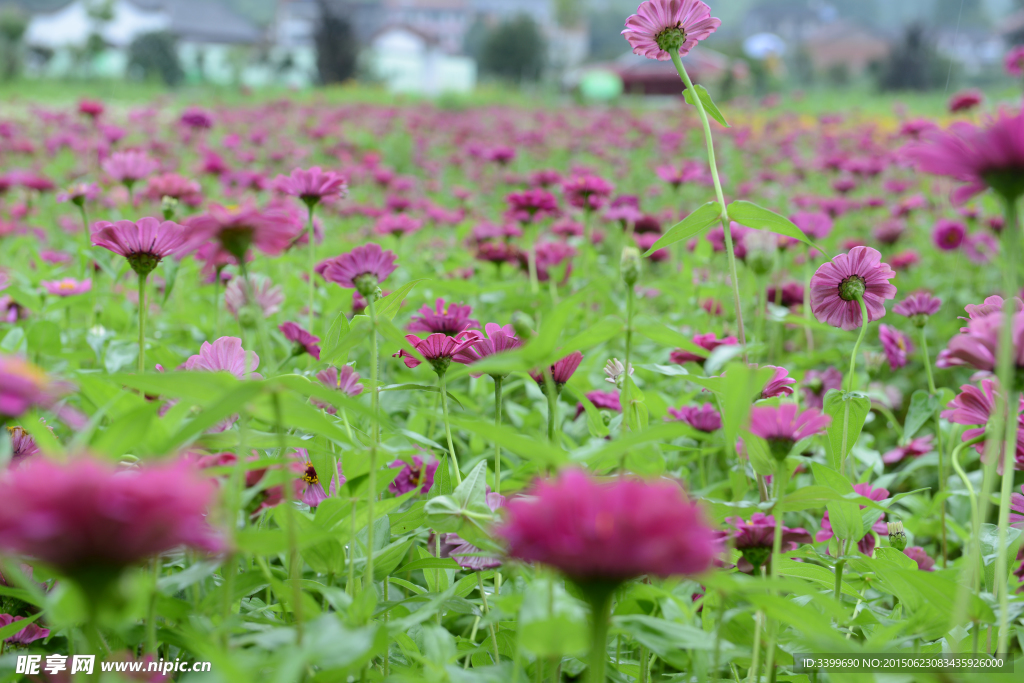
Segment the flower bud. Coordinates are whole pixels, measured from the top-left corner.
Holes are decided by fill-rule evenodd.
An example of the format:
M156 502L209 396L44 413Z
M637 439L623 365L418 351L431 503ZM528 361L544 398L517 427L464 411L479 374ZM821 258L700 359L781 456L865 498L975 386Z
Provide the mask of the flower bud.
M511 322L516 334L524 343L534 336L534 322L530 316L520 311L516 311L512 316Z
M763 276L773 272L776 262L777 240L774 234L760 231L754 231L745 235L743 240L746 251L745 263L755 275Z
M628 286L632 287L638 281L641 271L641 256L639 250L635 247L624 247L621 254L620 263L620 271L622 279Z
M178 199L168 196L162 196L161 207L163 216L165 220L171 220L175 214L179 203Z
M887 523L889 542L891 547L902 552L907 546L907 538L901 521Z

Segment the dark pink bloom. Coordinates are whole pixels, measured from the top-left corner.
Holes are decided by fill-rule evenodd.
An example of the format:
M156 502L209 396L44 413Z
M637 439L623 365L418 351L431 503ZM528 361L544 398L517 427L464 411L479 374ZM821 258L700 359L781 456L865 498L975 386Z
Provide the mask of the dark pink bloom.
M215 483L186 465L145 465L125 470L90 458L80 457L60 464L35 457L0 477L0 499L6 502L0 509L0 546L10 552L35 558L53 566L65 575L92 580L95 574L113 572L183 545L215 553L224 547L217 533L207 524L206 515L217 491Z
M11 644L23 645L28 645L37 640L48 638L51 630L39 627L36 623L31 623L13 635L6 638L4 642ZM8 626L19 621L25 620L22 616L14 616L5 613L0 615L0 628Z
M320 338L310 333L296 323L290 322L286 322L279 325L279 329L286 339L294 343L296 351L295 356L303 353L307 353L317 360L320 360L320 348L318 345Z
M105 110L104 104L100 101L85 99L81 99L78 104L78 112L92 119L95 119L102 115Z
M429 456L426 460L418 455L413 455L411 463L403 460L397 460L390 463L389 468L402 468L397 477L388 485L388 489L397 496L419 489L422 494L428 493L433 484L436 471L440 462L435 458Z
M950 367L964 365L983 371L993 372L995 368L1001 328L1004 323L1004 313L994 312L979 318L970 319L966 332L962 332L951 339L937 361L938 367ZM1012 321L1013 361L1017 368L1024 367L1024 313L1016 313Z
M822 240L828 237L832 230L833 226L833 222L827 213L819 212L799 211L790 216L790 220L795 224L812 240Z
M918 546L911 546L904 549L904 554L916 562L918 569L922 571L932 571L935 564L935 560L931 558L923 548Z
M29 457L38 453L40 449L32 436L26 430L19 426L8 426L7 429L11 443L12 449L11 463L16 464L25 458Z
M479 333L474 331L463 331L452 337L441 333L430 334L425 340L413 335L406 335L406 339L425 360L429 362L438 375L443 375L453 359L468 347L473 345L479 338ZM392 357L401 358L408 368L415 368L422 362L414 355L402 349Z
M522 561L546 564L557 568L575 581L623 581L646 574L660 576L699 574L709 568L720 550L715 535L698 507L686 499L678 485L665 481L648 482L619 478L607 483L599 481L578 470L567 470L554 480L538 482L527 496L514 498L507 504L507 519L495 532L508 542L509 555Z
M831 418L812 408L800 412L796 404L781 404L777 406L755 406L751 409L750 424L750 433L766 440L773 455L780 460L786 457L796 442L823 432L831 422Z
M484 326L485 336L477 331L478 337L475 342L459 351L453 359L457 362L469 365L489 356L519 348L522 344L511 325L501 326L496 323L488 323Z
M770 365L766 365L762 368L772 368L773 374L761 392L759 398L764 399L781 396L788 396L794 394L791 385L796 384L796 380L788 376L788 370L784 368Z
M889 497L889 491L883 488L874 489L867 483L860 483L853 486L855 492L876 502L881 501ZM815 537L815 542L825 542L833 538L834 534L829 518L829 513L825 510L820 528ZM876 542L875 536L869 532L858 543L858 550L868 556L872 555ZM878 534L884 534L888 531L886 522L880 517L870 529ZM867 506L861 505L859 509L863 509Z
M336 173L329 171L322 171L320 167L313 167L307 170L295 168L289 176L280 175L274 180L273 185L275 189L289 195L298 197L308 205L315 205L323 199L343 197L347 194L347 184L345 178Z
M39 368L25 361L19 357L0 353L0 418L14 418L35 407L45 408L51 406L63 389L63 385L53 381Z
M652 247L662 235L657 233L645 232L647 233L634 233L634 239L640 251L644 253ZM652 253L649 257L652 262L661 262L669 260L670 256L670 252L666 249L658 249Z
M536 187L550 187L559 184L562 179L561 175L558 171L549 169L543 169L533 172L530 176L529 181L531 186Z
M929 435L915 438L905 445L897 447L886 452L883 456L883 462L887 464L894 464L906 458L916 458L933 451L933 435Z
M818 268L811 281L810 301L812 310L818 321L846 330L854 330L862 325L860 306L856 297L862 297L867 309L869 323L885 316L884 300L894 298L897 288L888 281L896 275L888 265L881 263L881 255L877 250L867 247L855 247L847 254L839 254L831 262L827 262Z
M206 110L196 107L190 107L181 114L180 123L186 127L198 130L210 129L213 125L213 119L211 114Z
M207 208L207 213L188 219L187 224L193 233L193 242L199 242L214 239L237 260L244 258L251 245L268 255L276 256L288 248L303 229L302 221L297 221L293 214L281 207L269 207L261 209L252 204L230 207L213 204Z
M673 419L684 422L699 431L709 433L722 429L722 421L720 413L709 403L705 403L698 406L688 405L678 409L670 407L668 411Z
M578 368L582 361L583 356L581 352L576 351L557 361L549 367L556 390L560 393L561 389L569 380ZM531 370L529 375L540 385L542 389L545 387L545 377L543 372L535 370Z
M563 192L567 201L574 207L589 210L598 210L603 206L614 189L614 185L596 175L575 175L563 184Z
M916 316L930 316L937 313L942 303L941 299L933 296L927 292L919 292L912 294L894 306L893 312L904 317L913 318Z
M194 355L187 359L184 365L185 370L196 371L221 372L228 372L240 379L262 379L262 375L255 372L259 365L259 357L255 352L243 350L240 339L236 337L221 337L212 344L204 341L198 355Z
M702 180L704 176L704 170L699 163L686 161L681 166L669 165L663 165L656 167L655 172L659 178L670 185L674 188L678 188L684 183Z
M984 98L981 92L975 89L971 89L956 93L949 99L948 108L950 112L967 111L981 104Z
M895 244L906 231L906 224L903 220L896 218L892 218L881 222L874 230L872 234L877 241L883 244L888 245Z
M112 179L125 185L130 188L137 182L152 174L159 168L159 164L142 151L131 150L127 151L116 152L101 163L102 168Z
M359 383L360 377L359 373L355 371L353 367L348 365L342 365L340 370L334 367L330 367L316 374L317 379L325 386L338 391L349 397L358 396L364 389L363 385ZM312 398L311 401L314 405L330 414L335 415L338 411L334 406Z
M365 296L372 295L377 288L396 268L394 252L382 250L379 245L371 243L354 249L352 251L330 260L327 264L322 274L327 281L337 283L343 287L355 289Z
M382 235L391 235L399 237L416 232L422 229L423 225L421 220L413 218L407 214L403 213L393 213L382 216L376 223L373 229L375 233Z
M506 214L508 218L526 224L559 214L557 198L550 192L542 188L534 188L519 192L509 193L506 198L509 208Z
M107 249L126 258L133 269L141 276L147 276L167 256L179 253L188 245L186 228L172 221L163 221L150 217L146 217L134 222L123 220L112 223L99 221L93 225L91 236L93 244Z
M961 222L943 218L938 220L932 234L933 242L940 250L947 251L958 249L963 241L966 231L966 227Z
M661 61L671 60L668 49L685 56L698 42L705 39L721 25L720 19L710 17L710 8L699 0L644 0L637 9L637 13L626 19L625 28L622 32L633 49L634 54Z
M1021 487L1021 493L1013 493L1011 497L1009 522L1010 520L1010 526L1017 528L1024 528L1024 484Z
M432 310L427 304L419 309L419 315L412 318L408 327L409 331L417 332L442 333L452 336L473 326L479 326L479 322L469 318L471 307L457 304L449 304L446 309L444 299L438 297Z
M736 565L740 572L757 573L761 567L770 567L776 523L775 518L756 511L748 522L739 517L729 517L724 520L735 528L731 533L734 547L741 552L742 556ZM800 544L808 544L812 542L812 536L803 528L790 528L782 526L782 553L797 549Z
M337 488L346 483L346 478L341 469L340 459L336 464L337 475L331 478L329 492L325 490L306 448L296 448L293 453L293 457L297 459L301 468L299 498L303 503L314 509L336 492Z
M203 199L201 186L198 182L175 173L166 173L148 178L144 195L151 200L159 202L165 197L176 199L189 206L195 207L202 203Z
M58 281L41 281L41 284L48 293L55 296L64 297L72 296L84 293L90 291L92 287L92 283L91 279L80 281L70 278L65 278Z
M822 409L824 396L829 390L842 388L842 374L836 367L830 367L823 371L810 370L805 373L802 389L805 403L811 408Z
M899 368L904 367L907 363L907 355L913 351L913 346L909 338L903 332L882 323L879 328L879 338L881 342L891 370L895 370Z
M1024 45L1015 45L1010 48L1004 57L1004 67L1007 74L1012 76L1019 77L1024 75Z
M720 339L713 333L695 335L692 340L694 344L708 351L708 354L702 356L686 350L678 349L671 352L670 357L671 362L679 364L692 361L701 364L706 360L711 351L720 346L727 345L735 345L739 343L736 337L731 336Z
M606 391L602 390L595 390L585 394L585 397L599 410L609 410L617 412L621 412L621 403L619 391L615 390ZM582 402L577 404L577 412L573 419L576 419L586 411Z
M919 263L920 261L920 256L916 251L911 249L899 253L894 255L890 258L890 263L892 268L897 271L906 269Z
M805 292L803 284L795 281L791 281L783 284L780 288L775 285L769 285L766 291L766 301L788 308L798 305L803 304L805 296Z

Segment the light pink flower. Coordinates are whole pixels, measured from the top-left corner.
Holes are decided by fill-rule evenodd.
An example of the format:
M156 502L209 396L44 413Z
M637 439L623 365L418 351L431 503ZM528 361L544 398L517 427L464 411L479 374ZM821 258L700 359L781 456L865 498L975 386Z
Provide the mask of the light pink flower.
M831 422L831 418L812 408L800 412L796 404L781 404L777 406L758 405L751 408L750 425L750 433L766 440L776 457L784 458L796 442L823 432Z
M1004 313L995 312L970 320L965 331L953 337L941 354L936 364L939 367L969 366L982 371L992 372L995 368L1001 328L1004 322ZM1012 320L1013 362L1017 368L1024 367L1024 313L1016 313Z
M141 276L148 275L165 257L179 253L185 249L188 244L186 227L170 221L163 221L150 217L144 217L135 222L123 220L112 223L100 221L92 226L91 239L94 245L105 248L126 258L133 269Z
M66 388L63 384L51 380L43 370L17 356L0 354L0 418L14 418L35 407L48 408Z
M337 283L343 287L355 289L365 296L373 294L377 287L396 269L394 252L382 250L379 245L371 243L354 249L349 252L328 261L322 274L327 281Z
M294 343L298 353L307 353L317 360L320 360L320 348L318 345L320 338L312 334L294 322L285 322L278 326L280 330L286 339Z
M129 188L138 181L147 177L159 168L159 164L142 151L128 150L129 151L116 152L102 162L101 167L112 179L125 185Z
M897 288L888 281L896 275L889 266L881 262L881 254L871 247L855 247L847 254L839 254L831 262L827 262L818 268L811 281L810 302L813 313L818 321L846 330L854 330L862 325L860 306L857 301L857 295L862 296L867 310L869 322L877 320L885 315L884 300L894 298Z
M925 436L915 438L903 446L898 446L888 451L884 454L882 459L884 463L889 464L897 463L906 458L916 458L933 451L933 435L930 434Z
M304 227L291 212L281 207L269 207L261 209L253 204L231 207L213 204L207 208L207 213L189 218L187 224L192 232L193 241L197 243L211 239L217 240L225 250L238 260L242 259L252 245L267 255L276 256L289 247Z
M159 202L165 197L170 197L179 201L188 206L195 207L202 203L203 199L201 186L198 182L175 173L166 173L148 178L145 194L148 199Z
M244 351L240 338L234 337L221 337L212 344L204 341L198 355L194 355L187 359L184 365L185 370L193 371L226 372L230 373L239 379L262 379L262 375L255 372L259 365L259 357L254 351Z
M307 170L295 167L289 176L280 175L274 180L273 185L275 189L286 194L298 197L308 205L314 205L326 198L337 198L344 197L347 193L347 184L345 178L332 171L324 171L319 167L313 167Z
M887 325L883 324L879 326L879 338L888 361L891 371L906 366L908 354L913 352L913 346L910 340L904 333Z
M622 34L632 47L635 54L662 61L671 59L668 49L678 49L680 55L685 55L696 46L697 42L705 39L721 25L720 19L710 17L710 8L699 0L644 0L637 9L637 13L627 18Z
M913 294L894 306L893 312L904 317L912 318L915 316L930 316L937 313L943 301L927 292L918 292Z
M42 281L41 284L48 293L55 296L66 297L77 295L90 291L92 287L92 280L88 279L81 281L76 280L73 278L65 278L58 281Z
M269 278L259 275L250 275L246 278L240 277L234 277L225 289L225 306L236 318L242 310L248 306L255 305L265 318L271 316L279 311L285 298L282 287L273 285Z
M342 365L340 370L332 366L316 374L317 379L325 386L331 389L336 390L349 397L358 396L364 389L363 385L359 383L360 375L350 365ZM338 409L313 397L310 401L317 407L332 415L336 414Z
M855 492L876 502L881 501L889 497L889 491L883 488L874 489L866 482L852 485ZM815 537L815 542L825 542L833 538L834 532L829 519L829 513L825 511L823 517L820 528ZM858 543L858 550L868 556L872 555L876 542L874 534L868 532ZM878 534L887 533L887 523L881 518L874 523L871 530ZM859 509L863 509L867 506L861 505Z
M684 422L699 431L709 433L722 429L722 421L720 413L709 403L705 403L699 406L684 406L678 409L670 407L668 411L673 419Z
M784 368L770 365L760 366L766 368L771 368L773 372L772 376L763 388L759 398L764 399L782 396L789 396L793 394L793 390L791 386L796 383L796 380L788 376L788 370Z

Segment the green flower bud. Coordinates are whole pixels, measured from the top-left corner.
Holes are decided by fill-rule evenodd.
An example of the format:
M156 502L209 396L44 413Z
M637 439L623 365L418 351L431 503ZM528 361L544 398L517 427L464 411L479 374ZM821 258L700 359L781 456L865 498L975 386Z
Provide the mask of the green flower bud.
M639 250L634 247L625 247L622 251L620 261L620 271L623 281L630 287L634 286L640 277L641 269L641 256Z
M512 316L511 324L517 335L524 343L533 337L535 324L530 316L517 310Z
M887 523L889 542L891 547L902 552L907 546L907 538L901 521Z

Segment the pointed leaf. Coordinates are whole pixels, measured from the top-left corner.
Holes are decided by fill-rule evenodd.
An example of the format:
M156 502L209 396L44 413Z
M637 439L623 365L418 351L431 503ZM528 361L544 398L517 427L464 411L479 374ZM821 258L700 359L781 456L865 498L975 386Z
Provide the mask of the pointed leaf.
M652 246L644 255L646 257L663 248L696 235L709 226L719 220L721 216L721 205L716 201L711 201L697 208L684 219L669 228Z

